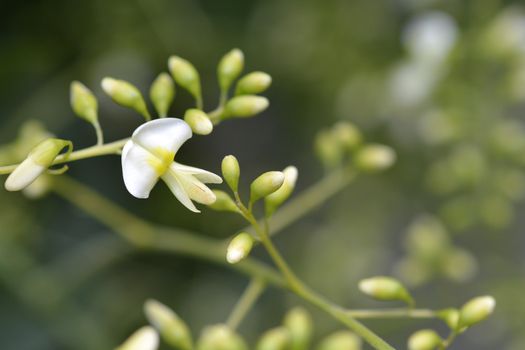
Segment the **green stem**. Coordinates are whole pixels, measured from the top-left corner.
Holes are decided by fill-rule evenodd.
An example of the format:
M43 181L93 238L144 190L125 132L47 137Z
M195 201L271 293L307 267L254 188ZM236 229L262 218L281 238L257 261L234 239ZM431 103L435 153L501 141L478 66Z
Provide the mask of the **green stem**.
M104 145L104 141L103 132L99 122L98 123L98 119L93 125L93 126L95 130L97 139L97 144L95 145L99 146L99 147Z
M355 309L347 310L346 313L351 316L358 319L371 319L402 318L427 319L437 318L438 316L437 312L433 310L427 309L396 309L374 310L362 309L364 310Z
M232 330L235 330L253 306L266 287L266 283L262 280L257 278L252 279L233 309L226 323Z
M70 153L69 156L63 155L57 156L52 165L61 164L68 162L94 157L114 154L118 154L127 141L130 139L128 138L116 141L102 145L97 145L86 148L76 151ZM9 174L20 164L11 165L0 167L0 174Z

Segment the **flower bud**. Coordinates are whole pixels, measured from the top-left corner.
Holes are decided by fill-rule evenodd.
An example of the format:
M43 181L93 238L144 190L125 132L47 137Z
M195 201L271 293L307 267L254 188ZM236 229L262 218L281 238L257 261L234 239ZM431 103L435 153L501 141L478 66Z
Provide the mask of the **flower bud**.
M70 86L70 103L73 110L76 115L84 119L92 124L98 124L98 103L96 98L92 92L83 84L77 81L73 81Z
M489 317L492 313L494 309L496 304L495 299L491 296L483 296L481 297L477 297L469 301L462 307L460 311L459 322L459 327L469 327L484 320Z
M331 132L324 130L317 134L315 141L314 148L317 156L323 164L325 168L332 168L340 165L344 157L344 153L341 145Z
M265 210L268 217L272 215L279 206L290 196L294 189L298 174L297 168L294 166L289 166L283 170L283 172L285 179L283 185L276 191L265 198Z
M253 239L251 235L245 232L242 232L234 237L229 244L227 250L226 260L231 264L235 264L242 260L248 256L253 246Z
M411 335L408 341L408 350L433 350L437 348L443 341L439 335L434 331L430 329L426 329L415 332Z
M209 205L211 209L219 211L223 211L238 212L239 210L234 201L226 192L219 190L215 190L215 189L211 191L215 194L216 198L215 202Z
M290 343L290 333L286 328L282 327L278 327L267 331L262 336L257 344L256 350L288 350Z
M349 331L339 331L330 335L321 341L317 349L320 350L360 350L362 342L360 338L353 333Z
M228 101L225 107L224 117L250 117L263 111L269 106L269 101L264 97L252 95L245 95L234 97Z
M261 93L265 91L271 85L272 79L270 75L266 73L257 71L248 74L241 78L238 82L236 88L235 95L253 95Z
M233 155L229 155L223 158L221 167L222 169L222 173L223 177L230 188L235 192L238 190L238 185L240 174L240 169L238 161Z
M10 174L5 183L6 190L11 191L19 191L30 185L34 181L49 167L53 164L53 162L63 148L68 147L66 158L73 148L71 141L64 140L60 139L50 138L37 145L29 154L25 160L16 167L14 171Z
M193 350L193 344L190 330L183 320L182 320L169 308L163 304L155 300L148 300L144 305L144 311L148 320L161 335L165 342L171 346L183 350Z
M188 124L191 128L194 133L201 135L207 135L211 133L213 129L213 125L206 113L199 109L188 109L185 114L184 119Z
M458 328L459 314L460 316L459 310L458 310L454 308L448 308L446 309L440 310L438 313L438 317L444 321L450 329L454 330Z
M166 117L175 96L175 86L172 79L167 73L164 72L159 74L152 84L150 88L150 98L157 112L160 117Z
M291 339L291 343L290 350L304 350L308 349L311 340L313 327L312 322L311 316L304 308L296 307L288 312L285 317L283 323L288 330L290 334Z
M171 73L176 82L182 87L188 91L193 95L195 99L200 100L201 98L201 90L200 79L199 74L195 67L188 61L184 59L177 56L171 56L168 61L168 66Z
M134 333L120 346L115 350L157 350L159 342L159 338L157 333L151 326L146 326L141 328Z
M352 150L362 142L362 136L359 130L352 123L346 122L340 122L335 124L333 128L333 133L335 137L343 147L349 150Z
M356 165L360 170L373 172L378 171L384 170L392 166L396 159L396 154L393 149L387 146L378 144L369 144L371 145L366 145L361 149L360 149L356 155L355 161Z
M375 299L384 301L401 300L412 306L414 302L411 296L404 286L397 280L393 278L384 276L378 276L362 280L359 283L359 289L364 293Z
M251 192L250 195L250 202L252 203L277 191L284 183L285 177L283 172L275 171L271 171L262 174L257 178L253 181L250 187Z
M133 85L127 81L114 79L114 78L107 77L102 80L101 85L106 94L111 97L113 101L120 105L134 110L146 118L146 120L150 120L151 118L143 97L140 91Z
M248 348L246 344L242 338L231 330L230 328L222 324L217 325L209 326L203 330L202 334L200 338L197 346L197 350L247 350Z
M232 83L240 74L243 69L244 65L244 56L241 50L237 49L233 49L222 57L222 58L218 65L217 71L219 83L220 87L222 91L227 91L230 87Z

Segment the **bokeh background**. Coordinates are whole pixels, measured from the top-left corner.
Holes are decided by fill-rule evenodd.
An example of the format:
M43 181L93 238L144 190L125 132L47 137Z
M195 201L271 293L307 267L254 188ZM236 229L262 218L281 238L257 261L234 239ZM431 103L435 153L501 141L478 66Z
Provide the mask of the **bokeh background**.
M101 123L109 140L128 136L141 121L139 116L112 103L102 92L99 82L106 74L132 82L145 92L158 73L166 70L168 56L175 53L192 61L201 73L207 110L215 107L218 92L215 74L216 62L231 48L240 47L246 55L246 70L264 70L274 77L268 94L272 107L253 119L223 123L210 137L195 137L184 149L182 161L217 172L223 155L236 154L241 163L245 185L260 172L293 164L299 168L298 191L307 187L323 175L323 168L315 156L313 144L317 133L343 119L359 126L367 140L389 144L399 153L396 166L382 175L363 176L314 213L287 229L276 241L300 276L322 293L348 307L387 307L358 294L357 280L375 274L395 275L410 285L420 305L435 308L459 305L475 295L493 294L499 303L494 317L466 333L452 347L458 349L524 349L525 289L523 198L525 191L525 13L519 1L486 0L464 1L451 0L203 1L178 0L34 1L3 1L0 5L0 141L0 159L5 165L24 158L23 137L43 127L55 135L73 140L77 149L93 144L95 135L88 124L73 116L68 99L70 80L79 79L99 95ZM0 199L0 339L1 349L98 349L114 347L145 322L142 310L144 300L153 296L176 310L190 325L195 335L206 325L224 321L248 280L225 268L185 257L136 251L91 217L52 193L34 200L18 193L1 192ZM238 218L205 210L200 216L189 213L160 185L148 201L135 200L124 190L118 157L104 157L75 163L68 173L143 218L159 224L196 230L201 236L228 237L244 225ZM269 289L239 330L252 343L262 331L278 324L288 308L302 303L285 292ZM385 321L366 322L398 348L404 348L407 336L419 328L432 327L445 334L447 328L437 321ZM314 309L317 339L341 327ZM192 102L187 93L179 90L171 115L179 117ZM61 293L67 294L68 306L53 301Z

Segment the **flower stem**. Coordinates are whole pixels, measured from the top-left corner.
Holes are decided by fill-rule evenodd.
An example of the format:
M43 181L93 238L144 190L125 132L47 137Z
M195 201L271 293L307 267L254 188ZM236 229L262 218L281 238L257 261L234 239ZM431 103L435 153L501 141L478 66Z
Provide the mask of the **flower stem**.
M243 293L241 297L236 304L229 317L226 323L232 330L235 330L253 306L266 287L266 283L262 280L258 278L253 278Z

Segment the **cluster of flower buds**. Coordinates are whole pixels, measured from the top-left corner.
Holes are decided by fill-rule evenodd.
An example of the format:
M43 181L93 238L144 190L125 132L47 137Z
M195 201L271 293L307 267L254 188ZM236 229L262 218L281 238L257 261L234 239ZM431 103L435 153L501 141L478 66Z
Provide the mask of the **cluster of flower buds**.
M264 200L265 215L268 219L290 196L293 192L298 175L297 167L289 166L282 171L272 171L266 172L257 177L250 185L249 209L244 206L240 198L239 191L240 167L238 160L232 155L227 155L223 160L221 166L223 178L233 194L233 198L226 192L219 190L213 190L216 200L209 208L220 211L227 211L242 214L243 210L250 210L255 203L260 200ZM254 244L254 239L248 232L241 232L233 237L229 244L227 249L226 258L229 263L237 263L248 256Z
M381 171L390 167L396 161L396 154L391 148L385 145L377 144L363 144L363 139L360 131L352 124L348 122L338 122L332 127L318 133L315 142L315 150L318 157L327 169L334 168L342 165L351 158L357 169L364 171L371 172Z
M451 241L447 230L438 218L430 215L425 215L417 218L409 227L405 240L405 248L408 254L397 263L395 268L398 275L411 286L421 285L436 276L443 277L456 281L461 282L467 281L474 277L477 271L477 262L474 256L468 251L462 248L455 246Z
M466 303L459 309L449 308L438 312L438 316L446 323L454 334L458 334L463 332L468 328L485 320L493 313L496 304L494 298L490 296L480 296L472 299ZM438 333L430 329L424 329L418 331L411 335L408 341L408 350L432 350L444 348L449 345L450 340L443 339Z

